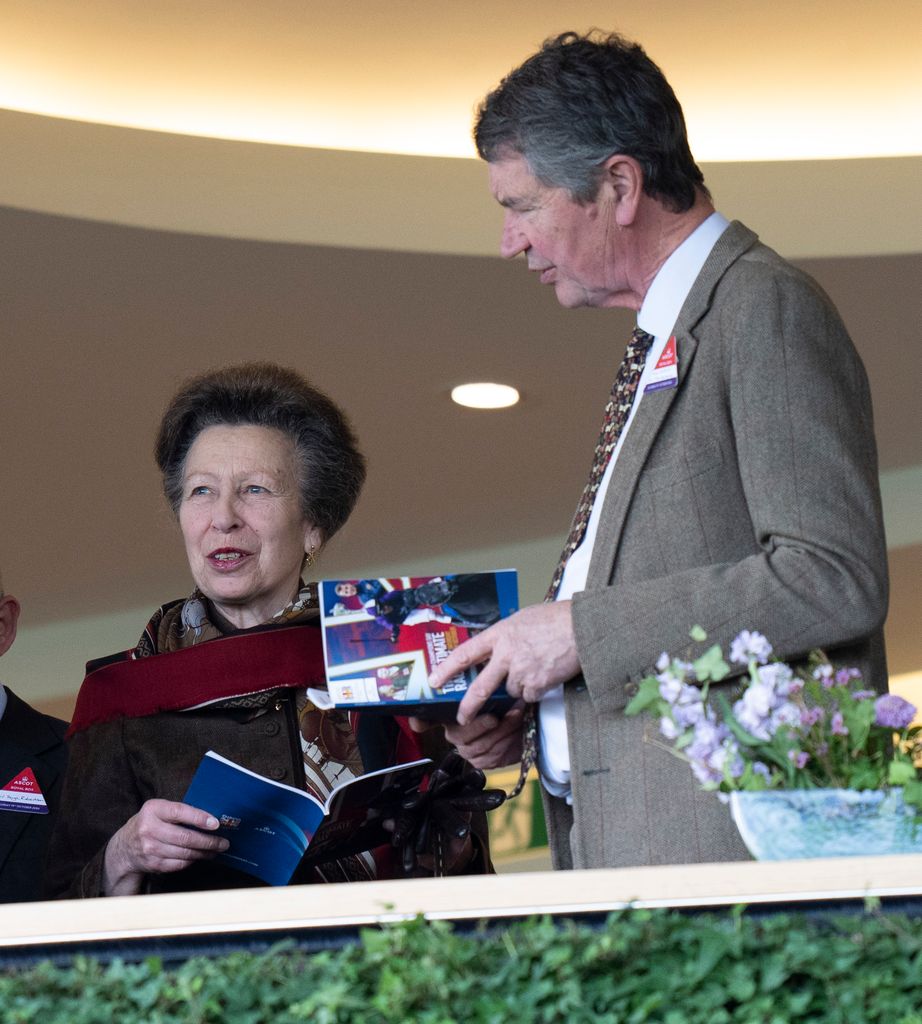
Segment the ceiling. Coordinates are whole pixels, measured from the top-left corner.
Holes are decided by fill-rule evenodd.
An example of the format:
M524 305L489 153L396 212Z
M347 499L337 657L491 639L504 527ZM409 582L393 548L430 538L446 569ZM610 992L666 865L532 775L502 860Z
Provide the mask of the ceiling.
M740 217L818 278L839 307L869 368L883 471L922 495L922 436L916 417L922 355L916 336L922 317L922 218L912 202L922 170L922 72L918 58L922 13L919 3L651 3L613 25L607 3L308 3L285 0L209 3L0 3L0 139L6 171L0 178L0 490L3 503L0 568L25 608L21 652L28 653L29 628L152 606L187 590L187 569L149 454L159 415L180 380L207 367L250 358L269 358L303 370L348 410L369 457L370 479L356 514L326 555L327 572L364 571L515 543L562 539L583 480L605 395L633 318L625 311L566 311L518 265L495 257L498 223L481 164L449 156L467 152L470 111L480 95L549 33L601 23L641 39L673 81L709 159L704 171L722 211ZM915 592L922 567L922 531L904 503L889 641L894 670L922 668ZM491 414L461 409L447 399L451 386L469 379L499 379L521 389L521 405ZM890 132L884 112L895 113L901 130Z

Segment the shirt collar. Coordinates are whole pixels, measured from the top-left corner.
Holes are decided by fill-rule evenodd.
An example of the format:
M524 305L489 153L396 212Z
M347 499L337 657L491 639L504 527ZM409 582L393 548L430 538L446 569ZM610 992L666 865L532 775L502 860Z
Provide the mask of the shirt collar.
M3 718L7 704L7 693L5 687L0 683L0 721Z
M672 332L680 311L696 279L716 242L729 225L728 220L719 213L715 211L693 231L669 256L656 275L647 292L637 318L638 326L656 338L668 337Z

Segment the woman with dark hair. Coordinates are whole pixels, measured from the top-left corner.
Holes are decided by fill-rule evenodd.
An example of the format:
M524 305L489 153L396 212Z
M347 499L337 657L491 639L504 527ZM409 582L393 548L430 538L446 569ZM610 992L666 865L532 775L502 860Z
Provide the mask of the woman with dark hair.
M203 753L210 749L272 779L306 789L323 801L336 784L367 772L444 751L420 750L427 737L418 737L403 719L318 710L306 698L307 685L323 685L316 588L300 576L351 514L365 478L365 464L348 421L332 401L295 372L267 363L251 363L207 373L184 384L164 414L154 449L166 496L179 522L195 587L191 596L166 603L153 615L134 650L89 664L72 725L70 763L49 858L48 895L93 896L256 885L258 881L212 860L228 846L210 815L181 801ZM297 870L292 882L363 880L398 873L390 849L384 848ZM489 870L483 815L447 846L446 870L459 873Z

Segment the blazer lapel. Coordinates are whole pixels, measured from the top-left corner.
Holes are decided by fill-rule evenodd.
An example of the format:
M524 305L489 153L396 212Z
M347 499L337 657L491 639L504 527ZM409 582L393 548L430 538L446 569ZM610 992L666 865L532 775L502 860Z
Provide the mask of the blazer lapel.
M678 363L678 382L675 388L654 392L643 397L613 471L602 509L587 576L587 588L605 587L609 582L623 529L639 478L661 426L687 377L698 343L692 330L710 308L715 287L730 265L758 241L757 236L739 222L732 222L716 243L693 285L677 319L674 330Z

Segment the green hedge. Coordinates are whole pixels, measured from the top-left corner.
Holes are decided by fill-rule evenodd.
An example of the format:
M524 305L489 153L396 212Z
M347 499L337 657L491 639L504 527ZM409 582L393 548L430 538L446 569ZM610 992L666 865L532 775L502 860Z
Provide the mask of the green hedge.
M504 1022L557 1022L697 1024L794 1024L798 1022L922 1024L922 931L917 920L871 911L863 915L753 917L740 912L684 916L675 912L630 911L612 915L602 928L538 918L478 934L455 932L448 924L417 921L363 932L360 943L310 955L279 946L261 955L238 953L215 959L196 957L173 969L156 960L104 965L80 956L67 969L45 964L26 970L0 973L0 1012L4 1024L164 1024L168 1022L238 1024L425 1022L432 1024Z

